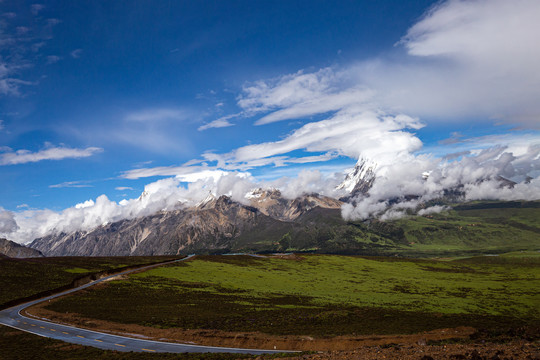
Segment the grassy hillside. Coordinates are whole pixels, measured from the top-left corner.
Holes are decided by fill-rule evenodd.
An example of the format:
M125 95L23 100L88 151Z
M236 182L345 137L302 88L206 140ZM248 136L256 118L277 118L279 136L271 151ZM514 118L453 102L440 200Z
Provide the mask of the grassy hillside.
M438 214L423 216L411 216L395 221L384 221L373 220L349 222L343 221L339 210L316 208L299 218L296 223L274 229L271 235L261 231L245 234L231 247L232 251L284 251L372 255L395 255L417 257L468 256L483 254L540 249L540 202L477 202L451 207Z
M177 265L157 268L143 273L131 275L128 280L112 282L102 287L61 299L48 306L52 311L78 313L86 317L158 327L217 329L235 331L260 331L272 334L306 334L320 336L351 334L382 334L409 333L453 326L496 327L515 327L538 322L540 318L540 253L521 253L494 257L483 257L449 261L419 260L392 258L370 258L324 255L309 255L294 259L258 258L243 256L214 256L202 257Z

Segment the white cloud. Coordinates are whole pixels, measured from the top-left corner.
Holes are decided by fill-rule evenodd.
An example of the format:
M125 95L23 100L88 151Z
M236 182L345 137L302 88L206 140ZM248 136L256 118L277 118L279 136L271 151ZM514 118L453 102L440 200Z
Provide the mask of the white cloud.
M207 168L200 166L201 167L189 166L190 167L182 166L171 166L169 167L140 168L130 170L122 173L121 178L130 179L136 179L148 177L161 176L172 176L189 174L201 171L206 171Z
M254 125L262 125L284 120L301 118L323 113L340 110L350 105L356 105L368 102L372 97L372 92L362 89L348 89L337 93L324 95L319 97L307 100L286 108L278 110L263 117L256 121Z
M212 128L220 128L234 126L234 124L230 123L227 118L221 118L213 121L209 123L203 125L198 128L198 131L203 131Z
M59 160L73 158L82 158L91 156L103 151L103 149L95 147L90 147L83 149L64 147L65 146L55 147L48 144L46 148L37 152L32 152L28 150L21 150L6 152L0 154L0 165L8 165L21 164L46 160Z
M31 209L5 215L14 219L17 228L10 222L10 231L6 231L11 239L18 242L27 242L50 233L70 232L78 230L89 230L104 224L121 220L150 215L160 211L174 210L187 206L195 206L211 194L216 197L226 195L241 203L247 203L246 193L260 187L266 188L271 187L280 189L285 196L294 198L296 194L313 192L334 194L334 184L338 184L340 177L326 176L317 171L302 171L297 177L290 179L282 179L270 182L259 182L248 173L207 170L163 179L147 184L140 198L126 199L119 202L111 201L104 194L94 200L90 199L65 210L58 212L50 210L37 210Z
M65 182L58 184L50 185L49 188L82 188L93 187L93 186L80 181L67 181L69 182Z
M277 155L285 154L298 150L305 150L309 152L331 152L358 159L361 155L376 159L381 162L389 161L399 154L412 152L419 149L423 143L406 129L417 129L423 126L417 120L404 115L390 116L383 113L366 110L362 107L348 107L326 120L309 123L294 131L282 140L245 146L237 149L228 154L220 155L213 154L213 158L205 154L207 160L218 160L218 166L240 166L244 163L248 163L263 159L270 159Z
M409 55L398 60L372 59L351 67L350 74L357 81L377 91L377 100L385 107L422 117L437 118L441 121L450 121L457 118L466 119L472 117L481 121L496 119L539 129L540 104L537 100L540 96L540 51L537 35L540 31L540 2L533 0L479 0L463 1L453 0L439 3L411 28L399 44L404 46Z
M278 108L288 107L317 98L329 92L336 77L332 69L326 68L314 73L306 73L302 71L267 81L258 81L251 85L245 86L243 90L243 96L239 99L238 104L245 111L252 113L267 111Z
M123 186L118 186L120 187L115 187L115 190L121 191L130 190L135 190L131 187Z
M4 235L9 234L19 229L19 228L14 217L13 213L9 211L7 211L1 207L0 208L0 235Z
M375 182L367 195L358 198L356 205L348 204L343 207L342 214L346 219L364 219L375 216L385 219L389 219L405 215L404 210L414 208L423 202L442 197L446 189L464 191L464 200L484 200L488 199L509 200L540 200L540 142L524 144L526 151L518 148L514 149L510 146L498 146L486 149L472 150L472 154L455 161L448 161L427 155L410 156L394 163L378 168ZM497 176L519 182L513 188L503 186ZM531 176L532 180L527 184L527 176ZM430 174L426 179L422 174ZM421 214L427 214L427 208ZM442 210L438 208L430 210ZM392 200L393 205L388 201Z
M36 65L37 59L42 59L45 57L48 63L54 63L60 59L56 55L44 56L36 56L47 42L52 38L52 27L59 21L56 19L49 19L41 17L30 18L23 16L21 17L12 12L7 12L3 14L0 24L0 95L11 96L19 96L24 95L22 90L26 86L36 85L39 81L26 79L25 70L32 68ZM40 4L34 4L30 6L30 12L34 15L38 15L45 7Z

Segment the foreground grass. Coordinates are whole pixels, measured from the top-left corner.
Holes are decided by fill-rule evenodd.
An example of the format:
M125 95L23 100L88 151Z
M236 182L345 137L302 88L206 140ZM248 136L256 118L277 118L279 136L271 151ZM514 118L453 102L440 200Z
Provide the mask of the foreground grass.
M142 264L147 264L177 258L170 256L168 257L66 257L22 259L4 258L0 259L0 299L0 306L7 302L70 284L74 280L82 276L102 271Z
M86 317L158 327L202 328L235 331L260 331L272 334L307 334L319 336L378 333L382 334L411 333L439 328L465 325L479 327L515 327L540 321L540 254L532 252L527 254L476 258L448 261L309 255L300 260L290 260L241 256L209 256L132 275L128 280L112 282L105 286L58 300L47 308L60 312L76 312Z

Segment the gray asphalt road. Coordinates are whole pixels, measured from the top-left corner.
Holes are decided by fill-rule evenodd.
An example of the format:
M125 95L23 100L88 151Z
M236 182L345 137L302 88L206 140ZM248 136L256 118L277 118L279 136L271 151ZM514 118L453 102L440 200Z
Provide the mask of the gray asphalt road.
M208 352L217 353L267 354L287 351L255 349L229 348L154 341L108 334L50 322L26 317L21 314L22 310L35 304L78 291L109 279L115 276L127 274L136 271L144 270L161 265L159 264L126 271L100 279L71 290L0 311L0 324L41 336L78 344L110 350L144 352L163 352L178 353L193 352L204 353ZM192 257L188 257L177 261L182 261Z

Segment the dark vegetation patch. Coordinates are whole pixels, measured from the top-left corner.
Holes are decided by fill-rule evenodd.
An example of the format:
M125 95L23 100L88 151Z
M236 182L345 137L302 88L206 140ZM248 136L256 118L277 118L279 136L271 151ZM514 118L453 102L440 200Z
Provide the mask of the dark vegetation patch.
M245 267L248 266L256 266L260 264L261 259L254 256L234 255L206 255L197 257L197 260L217 262L220 263L228 264Z
M456 260L453 262L463 264L490 265L496 265L512 267L517 266L529 268L536 268L540 267L540 256L527 256L527 252L522 256L479 256L468 258Z
M447 273L453 273L474 274L483 273L475 269L468 267L463 266L443 267L427 266L423 266L422 269L426 271L438 272Z
M64 286L68 285L77 279L93 273L125 267L152 263L174 259L179 257L165 256L156 257L61 257L24 259L0 258L0 288L0 307L5 303Z

